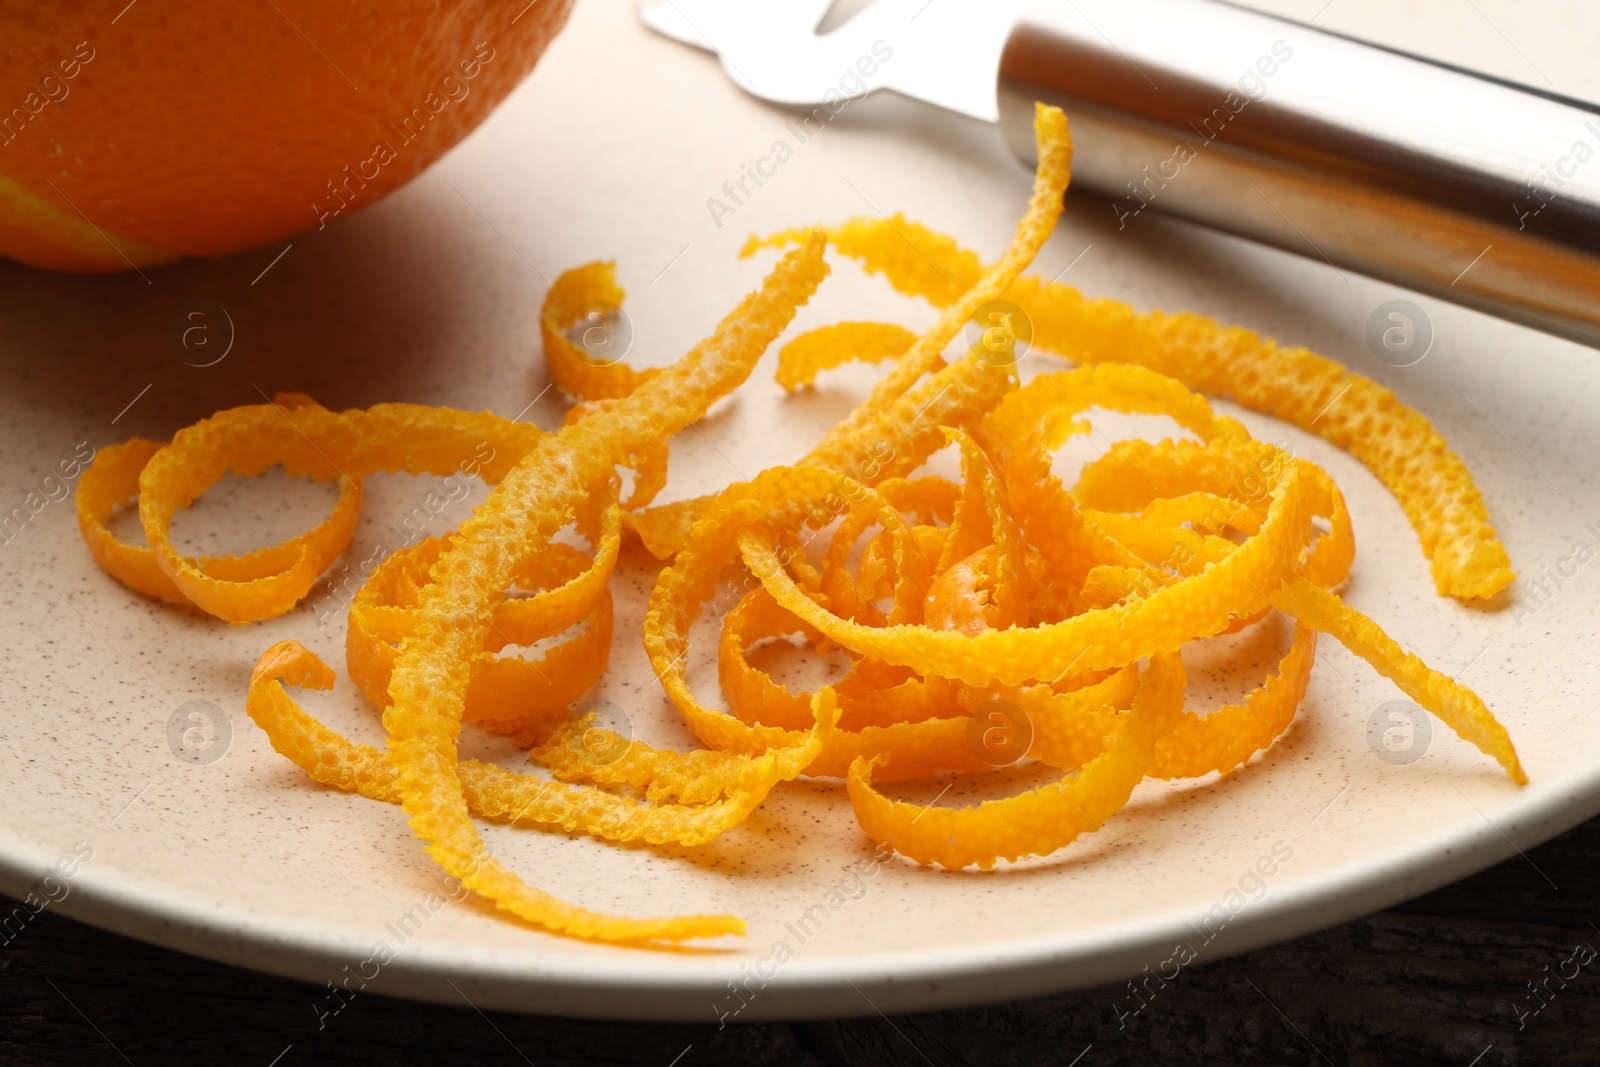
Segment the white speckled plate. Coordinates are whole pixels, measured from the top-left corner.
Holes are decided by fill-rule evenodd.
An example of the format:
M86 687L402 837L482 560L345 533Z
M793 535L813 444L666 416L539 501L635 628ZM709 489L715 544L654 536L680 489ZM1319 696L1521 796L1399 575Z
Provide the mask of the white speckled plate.
M1076 199L1039 268L1142 306L1188 306L1319 349L1388 384L1431 417L1473 467L1519 570L1546 590L1520 583L1498 611L1438 599L1401 509L1355 461L1317 440L1247 415L1251 427L1328 466L1347 491L1361 551L1346 595L1427 660L1474 685L1511 729L1533 781L1523 790L1441 727L1400 763L1369 746L1368 717L1398 694L1364 665L1325 640L1299 721L1270 757L1225 781L1141 786L1128 811L1060 855L989 873L924 871L892 860L876 867L838 786L823 781L782 786L748 823L701 850L625 849L543 833L488 827L485 837L511 866L560 896L623 912L731 911L749 918L748 939L667 953L579 943L510 924L475 902L454 903L395 808L315 787L276 754L243 712L245 678L263 648L292 635L342 667L338 571L305 611L234 629L191 611L141 600L96 570L79 541L58 465L130 434L160 438L215 409L301 389L338 408L399 399L495 410L553 425L561 414L538 360L535 317L548 277L591 258L614 257L629 289L636 361L664 363L704 333L766 267L734 257L745 232L898 208L994 255L1020 212L1028 181L991 130L888 98L864 102L809 142L719 228L704 202L784 133L784 115L732 90L712 60L648 35L622 3L586 3L530 81L470 140L406 190L352 220L249 255L109 278L57 276L0 263L0 514L16 515L0 546L0 889L51 898L60 913L201 955L323 983L365 973L379 992L504 1008L635 1018L744 1019L922 1008L1054 990L1172 966L1180 941L1204 960L1367 913L1498 861L1600 810L1597 601L1600 584L1600 361L1593 352L1429 300L1433 351L1408 369L1382 365L1362 340L1370 312L1402 292L1149 216L1119 234L1103 202ZM1340 0L1320 17L1335 27L1595 98L1600 75L1583 50L1600 29L1593 7L1547 0L1538 18L1481 0L1517 45L1445 0L1407 7ZM674 494L688 495L796 456L869 380L848 371L792 402L770 381L771 357L736 400L674 446ZM220 488L178 523L181 543L210 551L262 544L308 524L330 501L323 488L272 478ZM601 695L626 711L639 737L688 742L648 672L636 634L652 571L636 558L622 567L615 662ZM428 494L454 492L436 479L374 478L353 557L457 519L469 500L436 515ZM841 267L799 325L872 315L925 324L930 312ZM307 703L350 735L377 741L377 720L345 683ZM173 345L172 325L210 305L206 356ZM1246 678L1194 658L1199 697L1239 693ZM189 736L211 759L179 759L193 700L217 722ZM1268 662L1279 638L1269 630L1240 650L1239 662ZM1281 1L1274 9L1309 17L1321 3ZM512 761L515 753L474 738L468 748Z

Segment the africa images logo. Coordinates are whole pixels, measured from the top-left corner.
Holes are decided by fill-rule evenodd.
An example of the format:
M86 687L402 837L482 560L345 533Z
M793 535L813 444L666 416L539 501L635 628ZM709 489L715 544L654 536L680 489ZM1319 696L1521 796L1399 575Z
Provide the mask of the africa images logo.
M1169 156L1156 164L1153 172L1149 164L1142 166L1143 179L1126 181L1130 193L1122 199L1137 206L1112 205L1121 229L1126 227L1128 219L1137 216L1173 181L1180 177L1183 167L1194 161L1203 149L1218 139L1232 122L1251 102L1263 100L1269 93L1269 81L1294 55L1293 47L1280 38L1252 65L1242 72L1236 82L1237 92L1228 92L1219 104L1197 122L1190 121L1189 125L1201 138L1198 143L1183 141L1176 144Z
M472 55L459 61L455 69L441 78L438 90L431 91L397 123L391 121L387 124L396 134L398 148L387 139L374 144L370 156L344 168L325 182L332 204L312 203L311 208L317 218L319 230L356 203L368 182L377 179L383 167L392 163L406 146L422 136L431 120L452 104L462 102L471 92L469 84L496 55L495 49L486 42L480 42Z

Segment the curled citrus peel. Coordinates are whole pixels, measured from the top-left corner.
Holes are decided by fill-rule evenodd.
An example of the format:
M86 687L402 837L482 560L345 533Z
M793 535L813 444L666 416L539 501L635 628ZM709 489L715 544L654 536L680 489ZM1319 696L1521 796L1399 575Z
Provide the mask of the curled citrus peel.
M896 324L868 322L844 322L815 329L799 336L781 349L776 381L790 392L813 383L819 372L851 362L874 364L899 359L916 341L916 334Z
M735 772L724 776L717 793L672 804L641 802L602 790L574 787L469 759L458 763L463 801L474 815L497 821L534 824L621 842L703 844L743 821L778 781L794 778L819 750L823 733L831 724L834 709L826 690L817 699L815 725L797 746L741 761ZM275 750L299 766L317 782L390 803L401 803L402 795L391 756L380 748L354 743L318 722L289 698L284 685L326 689L334 684L333 670L296 642L285 640L264 653L253 672L247 699L248 713L267 734ZM672 920L687 929L704 928L720 933L738 924L730 917L705 917L694 920ZM578 750L606 752L610 739L578 739ZM590 923L610 923L609 917L586 912ZM659 790L661 797L689 791ZM559 761L551 760L553 768L570 769Z
M1064 113L1041 105L1036 112L1038 165L1030 201L1008 252L945 305L937 323L913 342L864 403L828 432L800 463L839 471L865 484L912 472L945 443L942 427L953 426L985 412L1018 382L1013 367L984 360L976 351L945 367L941 353L961 332L981 304L1000 296L1028 265L1054 229L1070 177L1072 145ZM634 519L634 527L649 551L664 559L684 546L694 520L707 509L709 498L699 498L645 511ZM897 236L891 259L902 270L921 255L908 238ZM763 244L752 239L742 254L751 254ZM793 230L783 235L784 242L797 239Z
M552 381L573 398L584 401L622 398L659 373L659 369L635 370L616 356L591 354L590 348L606 351L619 343L615 324L608 321L621 307L626 292L615 283L614 263L596 262L563 272L550 287L541 311L540 326L545 362ZM604 340L588 346L570 340L568 333L578 329L580 342L592 333Z
M1052 852L1071 843L1082 833L1095 831L1124 805L1146 773L1156 746L1182 708L1184 679L1181 658L1172 653L1152 655L1133 702L1133 709L1116 741L1073 774L1048 787L969 808L937 807L890 800L871 787L872 759L858 759L849 770L848 791L858 819L869 836L917 862L957 869L972 865L990 869L1000 857L1009 860Z
M1400 401L1392 390L1302 347L1287 346L1240 327L1223 325L1194 313L1139 312L1114 298L1088 298L1070 286L1030 276L1016 278L1003 295L1024 310L1033 328L1033 346L1080 363L1128 363L1147 367L1197 390L1282 419L1352 452L1394 493L1414 527L1440 593L1463 599L1490 598L1514 579L1506 551L1489 522L1487 508L1469 470L1425 416ZM979 258L949 238L897 216L891 220L863 216L827 230L830 245L903 291L945 309L982 275ZM752 241L748 247L789 245L804 231L787 231Z
M456 747L474 656L489 637L493 614L525 561L542 551L567 522L592 485L611 479L620 460L646 443L663 441L698 418L715 399L737 386L826 274L819 239L784 257L758 291L745 298L708 339L679 361L615 404L540 440L458 530L418 596L416 630L403 640L391 674L384 723L404 810L435 861L467 886L512 914L548 929L608 940L676 940L742 931L743 923L712 917L643 920L603 917L560 901L531 886L495 860L479 861L482 849L456 774Z
M1355 544L1343 496L1327 474L1214 411L1196 388L1276 411L1351 448L1402 498L1444 593L1487 596L1510 575L1469 475L1423 419L1355 376L1333 379L1365 414L1328 427L1299 416L1330 391L1314 355L1291 355L1313 386L1262 369L1273 343L1188 316L1144 316L1021 275L1057 221L1071 156L1064 116L1041 107L1035 192L1010 249L989 268L954 241L905 220L855 220L827 232L826 243L943 311L925 334L876 323L845 323L804 332L779 353L779 383L793 391L843 362L894 362L871 396L793 466L774 468L711 496L649 506L666 481L667 440L740 383L826 273L821 233L794 231L752 241L745 249L799 244L708 339L671 367L638 372L568 337L617 313L623 294L605 262L568 271L553 285L540 318L550 376L578 401L554 435L485 415L394 405L334 414L299 395L221 413L160 444L140 440L105 449L79 485L79 522L96 562L131 587L243 622L288 610L351 538L363 478L378 471L453 472L468 445L493 442L480 474L497 488L457 531L403 548L378 566L351 606L346 662L353 680L384 711L387 749L355 744L305 714L284 686L331 687L333 671L294 641L269 648L252 675L247 707L274 746L316 781L400 805L437 863L504 910L553 932L638 944L740 933L743 922L726 914L634 919L579 908L540 891L486 855L472 816L626 841L699 845L743 821L778 783L802 775L841 777L861 827L876 841L916 861L955 868L1047 854L1104 825L1144 779L1228 774L1269 748L1290 727L1309 680L1319 632L1334 636L1501 765L1516 782L1527 780L1504 728L1473 692L1430 669L1331 592L1348 576ZM335 513L310 533L248 556L189 560L171 546L170 519L228 471L250 476L280 462L288 473L342 481ZM667 698L705 748L683 753L631 739L582 703L605 668L613 635L610 581L626 529L664 560L644 619L644 646ZM1279 666L1239 703L1200 714L1184 707L1183 648L1258 625L1278 612L1294 620ZM972 807L920 806L886 796L878 785L944 773L985 774L1027 759L1065 773L1057 783ZM943 355L981 305L1004 296L1032 316L1034 341L1083 365L1019 381L1009 324L950 362ZM1067 485L1051 471L1054 454L1073 436L1092 432L1094 410L1169 416L1195 440L1117 441ZM842 678L811 693L789 691L750 659L758 644L793 641L850 660ZM723 605L717 666L727 712L700 702L685 672L691 626L711 603ZM514 736L555 781L457 757L462 722ZM117 542L105 524L115 508L137 496L150 550ZM959 456L960 478L910 475L946 446ZM1427 454L1408 468L1395 455L1408 441ZM634 471L633 491L621 501L619 466ZM572 526L588 549L551 540Z
M76 494L76 507L80 531L96 563L109 574L145 596L177 601L188 599L151 549L116 539L106 524L116 509L138 498L140 474L151 458L165 447L162 443L135 438L122 444L100 448L92 466L81 476ZM341 479L339 498L330 517L310 532L273 547L238 556L185 559L186 565L208 578L247 582L279 573L306 557L329 562L347 549L359 517L361 486L358 480Z
M613 635L613 604L606 582L615 564L618 522L613 502L607 538L593 560L570 546L556 543L518 575L518 586L542 589L536 595L505 600L495 612L490 638L475 659L463 718L499 734L515 734L568 718L568 707L590 689L605 670ZM384 704L399 642L416 628L416 593L427 581L427 571L446 545L440 539L429 539L389 557L357 593L351 607L346 642L347 665L353 681L374 704ZM580 631L533 659L499 654L509 645L528 646L576 627Z
M183 430L149 457L139 473L137 507L153 559L181 596L211 614L231 622L258 621L285 613L307 594L322 572L348 543L360 497L346 488L332 520L311 534L258 553L207 566L182 556L171 543L172 518L228 473L253 477L280 463L287 474L357 486L368 475L382 471L450 476L490 449L478 472L493 482L544 435L538 428L496 416L406 404L384 404L362 411L334 412L296 395L269 403L228 409ZM124 560L138 552L125 547L116 551Z

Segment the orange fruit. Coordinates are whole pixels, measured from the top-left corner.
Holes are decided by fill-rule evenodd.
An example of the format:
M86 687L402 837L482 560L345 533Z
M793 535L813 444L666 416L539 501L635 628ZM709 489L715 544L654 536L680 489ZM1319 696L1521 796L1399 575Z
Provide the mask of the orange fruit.
M87 2L83 0L0 1L0 253L36 266L79 271L117 271L192 255L221 256L326 225L375 200L407 181L471 131L527 73L568 16L573 0L269 0L221 5L192 0Z

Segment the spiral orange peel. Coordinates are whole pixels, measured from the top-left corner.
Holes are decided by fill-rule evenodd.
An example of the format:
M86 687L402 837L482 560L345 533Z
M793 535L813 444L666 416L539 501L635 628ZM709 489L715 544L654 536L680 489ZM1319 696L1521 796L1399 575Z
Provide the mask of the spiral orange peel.
M1088 298L1071 286L1029 275L1015 280L1003 295L1026 313L1033 329L1033 346L1080 363L1132 363L1155 370L1197 390L1279 418L1349 451L1391 490L1413 524L1439 593L1466 600L1492 597L1515 579L1508 555L1489 521L1487 506L1467 467L1424 415L1402 402L1392 390L1325 357L1298 346L1281 346L1271 338L1192 313L1139 312L1114 298ZM897 290L943 308L979 279L983 268L978 257L949 238L898 216L892 219L860 217L826 230L831 246L872 273L884 275ZM776 246L794 242L801 231L784 231L758 243ZM914 243L917 255L906 255L907 242Z
M624 296L609 262L568 270L549 289L539 319L548 374L576 402L554 434L491 415L395 404L335 413L298 394L218 413L161 443L139 439L103 449L78 486L79 527L95 561L141 594L189 602L233 623L288 611L352 540L365 478L382 471L454 473L466 448L492 447L478 472L494 489L455 531L400 548L376 567L351 604L345 655L351 680L383 713L386 749L351 742L303 711L286 687L331 688L334 671L293 640L270 647L253 670L246 707L276 749L321 783L401 806L432 859L507 913L554 933L639 945L742 933L741 918L714 914L634 919L577 906L533 886L487 854L473 817L651 845L700 845L741 824L780 783L802 776L838 778L867 837L915 862L960 869L1049 854L1102 827L1146 780L1231 774L1264 754L1291 728L1309 684L1319 633L1334 637L1503 767L1515 782L1527 780L1507 731L1477 694L1425 665L1334 593L1354 562L1354 535L1342 492L1322 468L1253 437L1202 393L1270 412L1352 450L1396 493L1417 531L1442 595L1488 597L1511 578L1472 476L1423 418L1379 386L1311 354L1191 315L1146 314L1023 274L1058 220L1072 154L1064 115L1040 106L1034 192L1009 249L990 266L952 239L897 215L751 238L742 254L795 245L705 341L668 367L638 371L569 337L575 329L613 329ZM778 352L778 383L791 393L846 362L893 364L867 398L799 460L701 497L651 505L667 482L668 440L741 384L827 274L827 246L941 311L921 335L891 323L845 322L804 331ZM251 477L281 463L286 473L339 482L340 500L324 523L275 547L231 557L186 558L171 541L172 518L229 472ZM610 583L629 531L663 560L643 621L643 646L666 697L703 747L686 752L651 745L591 708L614 641ZM1238 703L1202 712L1185 708L1184 650L1280 616L1293 621L1278 667ZM880 786L938 775L986 775L1026 759L1062 775L1055 783L965 807L894 800ZM1116 441L1066 485L1051 465L1070 438L1094 432L1097 410L1168 417L1194 439ZM1031 319L1032 343L1080 364L1021 380L1010 319L954 360L944 354L985 302L1011 300ZM848 658L842 677L809 693L786 689L750 658L759 644L796 642L810 653ZM690 631L709 605L723 604L716 664L727 711L701 701L687 679ZM462 723L513 737L554 780L459 757ZM119 541L107 525L115 510L136 498L149 549ZM945 447L959 458L959 478L916 473ZM552 539L570 527L588 548ZM635 474L626 501L620 467Z

